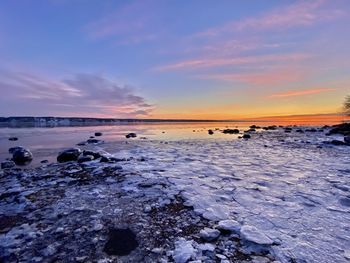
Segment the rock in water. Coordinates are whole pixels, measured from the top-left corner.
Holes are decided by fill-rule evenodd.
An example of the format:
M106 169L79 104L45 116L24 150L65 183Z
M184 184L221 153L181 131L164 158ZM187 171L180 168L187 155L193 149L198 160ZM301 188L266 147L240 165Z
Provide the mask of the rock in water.
M237 129L227 129L223 130L223 133L226 134L238 134L239 132L239 130Z
M242 227L240 231L241 238L248 241L261 245L269 245L273 244L273 242L270 238L253 226L246 225Z
M220 231L216 229L204 228L204 229L200 231L200 236L203 240L208 241L209 241L209 242L214 240L218 238L220 234Z
M95 136L101 136L104 135L100 132L97 132L96 131Z
M211 135L215 134L214 133L212 130L208 130L208 134Z
M247 139L251 138L251 135L247 134L244 134L242 137L242 138Z
M19 139L16 137L11 137L10 136L9 141L17 141Z
M72 149L68 149L61 152L59 154L57 157L57 161L61 163L71 161L76 161L81 153L81 150L78 148L70 148Z
M32 153L28 150L23 148L19 149L18 149L13 152L12 160L14 161L16 165L26 165L30 163L32 161L33 157Z
M136 133L130 133L126 135L126 138L136 138L137 137Z
M13 147L9 148L8 152L11 154L12 154L16 151L21 150L25 150L25 148L20 146L15 146L17 147Z
M123 256L130 254L133 250L137 248L138 244L138 241L136 240L136 236L131 230L127 228L128 229L111 229L109 233L109 239L105 245L104 250L108 255L112 255Z

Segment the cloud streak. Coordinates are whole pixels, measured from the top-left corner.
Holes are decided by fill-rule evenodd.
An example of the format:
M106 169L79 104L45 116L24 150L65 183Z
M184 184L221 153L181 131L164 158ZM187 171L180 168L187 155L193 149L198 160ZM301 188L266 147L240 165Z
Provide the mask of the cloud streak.
M322 93L327 92L334 91L337 89L333 88L319 88L317 89L312 89L289 91L286 92L273 94L268 97L271 98L281 98L296 97L309 95Z
M128 86L121 86L115 82L100 75L88 74L77 74L68 79L56 80L32 74L4 70L0 70L0 87L2 91L7 96L1 98L0 101L4 99L20 105L22 101L28 102L31 106L33 111L46 109L49 112L55 112L60 115L65 114L73 114L79 112L93 116L128 117L139 117L146 116L152 111L153 106L147 103L145 99L138 95L134 94L134 90Z
M319 22L331 20L343 15L343 12L338 8L329 9L323 8L330 1L322 0L316 0L314 1L298 1L294 4L272 10L256 17L245 18L238 21L232 21L220 26L211 28L202 32L195 34L198 36L215 36L226 33L233 32L238 32L246 30L262 31L271 30L283 30L296 27L305 26L309 26Z
M291 54L274 54L255 56L251 56L228 58L201 58L181 61L176 63L160 66L153 69L156 71L161 71L191 70L201 68L209 68L222 66L235 65L256 64L269 62L270 63L276 62L291 61L299 61L304 60L311 57L310 55L301 53L293 53Z

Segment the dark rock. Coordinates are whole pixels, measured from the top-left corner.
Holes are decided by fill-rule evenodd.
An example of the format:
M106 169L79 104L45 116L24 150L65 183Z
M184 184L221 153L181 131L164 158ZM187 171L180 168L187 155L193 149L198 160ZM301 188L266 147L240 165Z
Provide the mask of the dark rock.
M39 163L45 164L49 162L48 160L43 160Z
M213 130L209 129L208 132L209 135L213 135L214 134Z
M95 136L91 136L88 138L92 139L96 137Z
M242 137L243 139L247 139L251 138L251 135L247 134L244 134Z
M252 125L249 127L252 129L260 129L261 127L260 126Z
M264 130L276 130L277 128L277 126L275 125L270 125L272 126L263 127ZM283 127L282 125L281 127Z
M1 162L1 169L9 169L15 167L15 163L12 161L3 161L5 162Z
M81 142L76 144L78 145L76 146L85 146L86 144L86 142Z
M30 163L32 161L33 157L32 153L28 150L23 148L18 150L17 150L13 152L12 160L14 161L16 165L26 165Z
M318 131L314 128L310 128L312 129L307 129L304 131L309 132L316 132Z
M350 144L350 135L344 137L344 142L348 144Z
M332 128L329 132L328 134L335 134L350 135L350 123L345 123L341 124L332 126Z
M129 254L135 249L138 247L138 241L136 240L136 236L131 230L127 228L128 229L111 229L109 232L109 238L107 242L104 247L104 252L110 255L124 256Z
M7 140L12 141L17 141L19 139L16 137L11 137Z
M63 162L76 161L79 157L80 153L81 155L81 150L78 148L70 148L72 149L68 149L61 152L59 154L57 157L57 161L61 163Z
M79 156L77 161L79 162L77 163L81 163L88 162L94 160L94 156L90 155L82 155L80 156Z
M344 145L346 144L342 141L338 140L334 140L330 141L325 143L327 143L338 146Z
M137 137L136 133L130 133L125 136L127 138L136 138Z
M9 148L8 152L11 154L14 154L15 151L21 150L25 150L25 148L20 146L15 146L17 147L13 147Z
M94 139L88 139L87 142L89 144L100 144L104 142L102 140Z
M100 153L89 150L84 150L83 152L83 156L93 156L94 159L97 159L101 157L101 154Z
M239 130L237 129L224 129L223 132L225 134L238 134L239 132Z
M100 162L105 163L111 162L111 159L109 157L105 156L101 156Z
M100 132L97 132L94 134L96 137L104 135Z
M301 129L297 129L296 132L300 133L304 133L305 132Z

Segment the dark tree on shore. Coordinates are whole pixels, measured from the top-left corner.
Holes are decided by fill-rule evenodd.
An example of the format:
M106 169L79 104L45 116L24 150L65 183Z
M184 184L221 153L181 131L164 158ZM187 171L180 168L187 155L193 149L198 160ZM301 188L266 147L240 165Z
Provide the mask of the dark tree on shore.
M344 103L344 109L346 114L349 115L350 115L350 95L346 97Z

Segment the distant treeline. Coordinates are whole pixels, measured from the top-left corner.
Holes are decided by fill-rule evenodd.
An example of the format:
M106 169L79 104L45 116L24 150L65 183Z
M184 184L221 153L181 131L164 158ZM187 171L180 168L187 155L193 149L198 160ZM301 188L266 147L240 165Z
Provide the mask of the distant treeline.
M74 117L30 117L23 116L19 117L0 117L0 127L46 127L69 126L78 126L101 125L128 124L129 123L164 123L169 122L173 123L180 122L220 122L216 120L199 120L177 119L126 119L104 118L96 118Z

